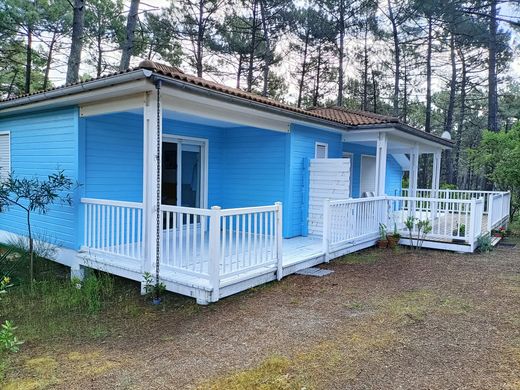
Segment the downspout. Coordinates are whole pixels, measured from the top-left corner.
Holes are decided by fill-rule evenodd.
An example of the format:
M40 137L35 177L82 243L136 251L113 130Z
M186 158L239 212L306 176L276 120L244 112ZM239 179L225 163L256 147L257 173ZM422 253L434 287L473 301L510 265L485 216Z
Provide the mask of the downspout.
M162 119L161 114L161 104L160 100L161 80L155 80L155 85L157 97L157 108L156 116L157 114L156 133L156 162L157 160L156 169L156 251L155 249L156 257L155 261L156 297L159 301L160 295L160 253L161 241L160 237L161 233L161 143L162 139L161 128L161 123Z

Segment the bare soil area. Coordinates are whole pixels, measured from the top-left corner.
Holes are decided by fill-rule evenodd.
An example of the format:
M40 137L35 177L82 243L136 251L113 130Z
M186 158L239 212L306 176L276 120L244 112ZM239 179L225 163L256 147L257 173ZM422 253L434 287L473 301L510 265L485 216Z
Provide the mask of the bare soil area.
M324 266L335 273L321 278L295 275L223 300L207 307L196 306L191 300L170 294L162 307L156 308L143 303L135 310L114 309L96 317L94 321L110 324L110 332L91 339L55 339L43 342L27 342L10 364L5 380L6 389L36 389L43 388L76 389L350 389L520 389L520 246L499 247L489 254L461 254L424 250L416 252L401 248L397 251L371 249L336 260Z

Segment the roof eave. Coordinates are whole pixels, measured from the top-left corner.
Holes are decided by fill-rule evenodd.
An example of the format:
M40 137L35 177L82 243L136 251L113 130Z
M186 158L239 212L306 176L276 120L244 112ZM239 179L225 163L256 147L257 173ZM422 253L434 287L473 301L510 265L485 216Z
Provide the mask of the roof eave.
M51 102L59 98L78 94L103 88L122 84L128 82L151 77L152 73L148 70L144 69L139 69L111 76L104 78L96 79L67 86L22 97L0 102L0 114L6 110L11 108L24 106L45 101Z
M449 148L453 148L455 145L454 141L442 138L430 133L427 133L411 126L398 122L390 122L386 123L366 125L360 125L354 126L352 130L365 129L372 129L387 128L391 127L409 134L440 144L445 147Z
M310 123L345 132L352 128L351 126L330 120L292 111L287 108L278 107L264 103L226 93L201 86L160 74L154 73L151 78L155 80L159 80L167 85L198 94L214 97L236 104L248 107L265 110L274 114L292 118L301 122Z

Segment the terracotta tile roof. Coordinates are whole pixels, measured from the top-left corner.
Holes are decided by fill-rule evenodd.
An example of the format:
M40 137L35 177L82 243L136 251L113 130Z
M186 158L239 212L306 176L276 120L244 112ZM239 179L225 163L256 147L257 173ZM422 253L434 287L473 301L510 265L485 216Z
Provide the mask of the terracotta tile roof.
M350 109L334 106L332 107L315 107L308 110L311 112L352 126L363 125L378 124L393 123L399 123L398 119L394 117L382 115L364 111Z
M108 79L115 76L123 74L132 72L137 70L140 68L130 68L124 71L113 72L108 74L105 74L99 77L94 77L86 79L73 83L65 84L60 86L44 89L46 90L40 90L25 94L15 96L5 99L0 99L0 103L2 102L11 101L27 97L46 93L52 91L60 90L64 90L69 87L87 83L93 81L104 79Z

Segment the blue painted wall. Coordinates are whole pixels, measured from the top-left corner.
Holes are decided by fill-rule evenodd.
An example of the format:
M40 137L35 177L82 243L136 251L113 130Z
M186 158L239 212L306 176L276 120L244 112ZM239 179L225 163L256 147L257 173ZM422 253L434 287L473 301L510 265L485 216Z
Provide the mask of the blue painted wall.
M79 204L79 196L142 202L143 150L142 115L122 113L80 119L76 107L0 119L0 131L11 131L12 168L17 175L45 177L58 168L64 169L67 175L84 185L74 193L76 203L72 206L56 206L45 216L34 215L34 227L37 234L46 235L50 240L66 247L77 248L82 241L82 210ZM284 237L302 235L305 175L304 161L314 158L316 142L328 143L329 158L339 158L345 150L354 153L353 196L359 196L359 167L361 154L375 154L375 149L353 144L342 144L340 135L301 125L293 125L289 134L248 127L234 128L215 127L208 124L195 124L173 119L164 119L164 133L208 139L209 149L209 165L208 180L209 206L218 205L224 208L265 205L284 201ZM27 234L23 214L15 209L0 215L0 229L20 234ZM387 193L392 195L401 188L402 170L394 159L389 155L386 182Z
M140 202L142 201L143 158L143 117L136 114L118 113L79 119L82 134L84 133L85 154L84 193L85 197L93 198Z
M343 143L343 152L348 152L353 154L352 197L356 198L360 196L360 180L361 158L362 155L369 155L376 156L376 148L374 147L351 143ZM401 194L401 181L403 172L401 167L391 155L388 155L387 160L385 187L386 194L392 196Z
M78 144L78 111L75 107L55 110L14 116L0 119L0 131L11 131L11 168L16 176L35 177L44 179L58 169L63 169L66 175L78 181ZM65 247L76 248L77 225L78 189L73 194L76 203L71 206L63 205L54 205L46 215L33 214L32 223L35 236ZM0 229L22 235L27 235L25 215L22 211L13 207L8 211L0 213Z
M284 221L285 226L283 234L287 237L292 237L304 234L303 219L305 212L301 207L307 203L305 199L309 195L305 191L305 176L306 172L304 168L305 160L315 158L315 143L320 142L328 144L328 158L340 158L342 155L342 148L341 135L337 133L328 132L302 125L291 125L290 141L288 147L290 157L289 162L289 176L287 184L287 190L284 211L285 216Z
M191 123L170 118L163 121L163 134L200 138L208 141L208 207L216 205L226 208L268 205L284 200L286 155L285 142L287 134L249 127L222 128L207 124ZM132 201L142 201L142 152L143 148L142 115L121 113L81 119L85 131L85 196L99 198Z

